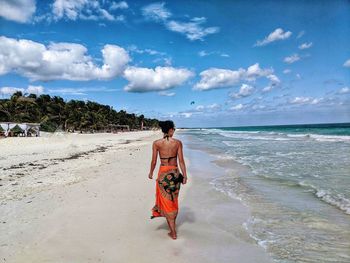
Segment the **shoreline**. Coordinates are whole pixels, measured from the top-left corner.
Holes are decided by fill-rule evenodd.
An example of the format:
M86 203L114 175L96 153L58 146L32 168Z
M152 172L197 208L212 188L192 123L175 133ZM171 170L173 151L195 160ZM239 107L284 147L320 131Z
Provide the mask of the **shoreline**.
M228 175L228 173L235 173L240 174L245 172L247 168L239 163L226 160L219 159L217 155L220 153L214 149L198 144L194 144L190 142L192 136L188 135L182 136L189 142L185 144L185 150L192 160L191 172L193 173L195 184L201 184L201 191L205 192L209 195L211 203L203 203L206 207L205 210L214 210L207 221L212 229L212 231L219 229L229 236L230 241L225 246L233 246L224 251L221 250L221 253L225 253L231 260L226 260L231 263L233 258L239 258L241 262L274 262L272 258L268 253L265 248L256 241L247 230L245 226L246 222L251 218L251 212L249 206L242 201L238 196L232 196L218 189L213 185L212 180L219 179ZM191 201L197 200L199 197L193 197ZM235 247L239 247L244 251L236 250ZM215 262L214 258L208 262ZM220 259L222 263L227 261ZM219 224L219 227L215 226L215 224ZM222 214L223 211L228 214Z
M194 257L199 262L230 262L234 259L240 262L272 262L261 247L254 243L242 227L242 221L248 213L238 201L232 207L232 200L214 191L201 176L219 171L209 161L205 167L197 164L206 159L205 154L193 151L184 144L185 158L189 179L188 183L181 187L179 199L179 214L177 222L178 239L174 241L167 236L168 229L164 218L149 220L154 203L155 189L155 178L151 180L147 177L150 164L152 141L161 137L161 132L156 132L144 137L124 138L124 143L129 139L129 143L118 145L115 141L107 143L116 144L106 150L69 159L52 166L58 168L64 165L71 169L75 177L85 179L56 185L41 191L35 191L22 198L7 201L0 205L3 223L0 224L0 231L7 234L0 237L0 253L4 262L75 262L160 262L166 258L170 262L193 262ZM91 140L88 144L76 142L75 146L88 150ZM232 220L234 228L226 229L227 220ZM159 167L159 160L153 175L156 177ZM61 169L58 175L65 176L65 170ZM226 207L227 213L223 214L218 211ZM45 149L45 154L52 154L49 149ZM39 171L49 171L48 167ZM100 141L95 141L96 145L100 145ZM110 140L102 137L103 141ZM21 152L26 149L22 147Z

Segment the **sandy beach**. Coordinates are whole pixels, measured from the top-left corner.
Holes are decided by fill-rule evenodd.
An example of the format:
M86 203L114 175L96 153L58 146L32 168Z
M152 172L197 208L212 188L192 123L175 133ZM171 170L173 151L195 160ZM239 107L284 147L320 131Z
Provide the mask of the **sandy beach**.
M272 262L264 250L255 243L244 230L242 224L248 216L248 210L240 203L227 199L213 191L203 178L214 173L225 172L212 163L203 153L189 149L184 144L184 151L189 179L188 184L182 186L179 199L180 207L178 219L178 239L174 241L167 236L168 229L164 218L150 219L155 193L155 180L159 166L158 160L153 180L147 179L150 164L152 141L162 136L161 131L144 131L113 134L46 134L38 138L8 138L0 141L1 156L0 161L1 172L0 213L0 248L1 262L65 262L69 263L88 262ZM228 219L233 223L229 230L224 223ZM228 213L219 213L224 207Z

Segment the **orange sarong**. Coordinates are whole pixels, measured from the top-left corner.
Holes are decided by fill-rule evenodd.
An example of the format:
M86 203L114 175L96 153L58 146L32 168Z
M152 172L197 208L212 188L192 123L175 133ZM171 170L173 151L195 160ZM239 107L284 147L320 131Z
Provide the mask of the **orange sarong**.
M158 217L164 217L168 218L173 219L177 216L178 212L178 197L181 183L176 181L179 174L178 167L171 165L165 166L160 166L156 183L156 199L154 207L152 209L152 214L151 218Z

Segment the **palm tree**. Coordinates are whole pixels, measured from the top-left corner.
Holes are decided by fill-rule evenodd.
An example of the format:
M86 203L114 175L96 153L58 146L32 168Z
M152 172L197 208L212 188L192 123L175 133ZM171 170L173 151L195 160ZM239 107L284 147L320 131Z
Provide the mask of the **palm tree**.
M46 131L54 131L58 128L80 130L104 130L110 124L114 124L129 125L130 129L139 129L142 120L145 125L150 127L158 125L158 120L145 118L144 115L137 116L133 113L127 113L124 109L118 112L108 105L104 105L91 101L86 102L78 100L72 100L65 102L63 98L56 96L52 96L45 94L38 96L34 94L23 96L22 92L18 91L12 95L10 99L0 99L0 121L25 122L41 122L41 130Z

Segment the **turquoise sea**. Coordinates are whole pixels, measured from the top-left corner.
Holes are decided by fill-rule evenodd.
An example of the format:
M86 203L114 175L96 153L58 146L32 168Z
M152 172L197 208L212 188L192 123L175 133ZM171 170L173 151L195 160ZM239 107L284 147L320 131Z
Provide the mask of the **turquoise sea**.
M195 128L181 130L181 136L185 136L191 144L199 146L215 155L218 164L227 168L228 172L224 176L212 177L208 183L212 185L212 189L239 200L250 209L251 215L243 225L253 239L260 245L266 249L277 262L350 262L350 123L341 124L321 124L277 126Z

